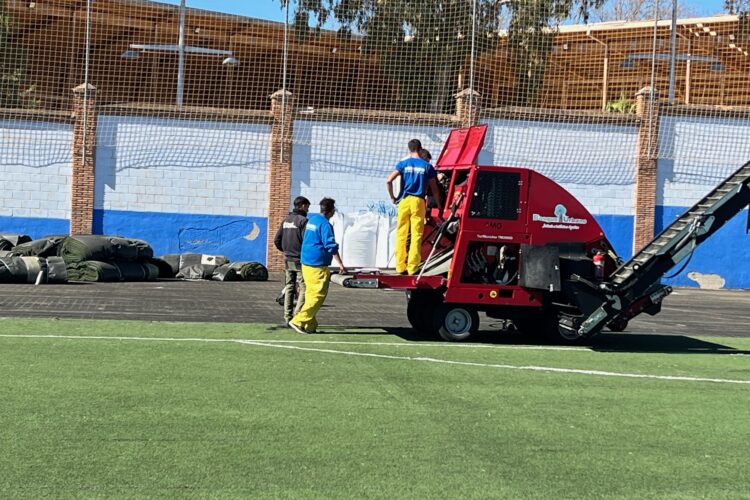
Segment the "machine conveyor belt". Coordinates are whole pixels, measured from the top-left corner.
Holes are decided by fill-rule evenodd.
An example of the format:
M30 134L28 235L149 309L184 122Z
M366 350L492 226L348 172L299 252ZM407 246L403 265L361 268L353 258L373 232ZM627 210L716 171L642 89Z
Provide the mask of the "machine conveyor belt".
M678 218L628 261L613 272L605 283L600 284L599 290L603 295L588 302L593 304L602 299L601 305L593 309L585 307L583 317L562 319L560 328L567 328L573 336L586 337L598 333L604 326L620 320L625 320L643 310L652 313L658 312L662 298L671 292L671 288L658 283L666 273L691 254L701 243L714 234L725 224L750 204L750 162L737 170L702 199ZM581 301L581 305L586 306L586 301Z
M750 163L746 163L665 229L653 240L611 275L610 280L618 288L632 287L636 281L650 281L637 288L646 288L659 279L709 237L750 203Z

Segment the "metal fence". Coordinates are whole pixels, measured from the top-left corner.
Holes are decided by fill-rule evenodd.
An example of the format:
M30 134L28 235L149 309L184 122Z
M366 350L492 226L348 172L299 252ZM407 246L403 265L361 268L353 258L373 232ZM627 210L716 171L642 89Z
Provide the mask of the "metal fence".
M354 164L378 143L388 140L391 127L424 133L455 123L462 104L477 121L512 119L518 125L501 141L488 144L490 152L521 155L533 162L535 154L564 163L583 161L576 141L595 140L602 133L618 135L628 117L635 112L635 93L649 87L649 109L661 102L658 158L689 161L697 172L712 165L718 153L729 161L741 161L750 153L745 146L750 106L748 40L744 18L730 15L699 19L657 20L671 13L655 11L656 21L556 25L550 13L535 10L540 3L472 0L426 3L425 12L389 11L385 1L374 11L363 13L349 30L326 31L295 21L293 4L284 24L265 21L180 6L129 0L0 0L0 91L0 131L5 137L0 163L44 163L62 158L70 148L53 133L43 145L29 131L63 118L71 110L72 88L84 83L95 88L98 109L108 114L137 114L144 132L107 130L109 120L100 123L100 142L117 137L145 155L153 142L172 143L181 154L200 155L196 143L210 150L246 147L228 138L220 123L255 123L257 116L247 111L269 111L271 94L284 88L293 102L294 144L322 143L311 123L325 121L328 148L349 152L346 162ZM586 160L596 166L623 159L621 149L602 144L597 149L585 148ZM561 124L570 134L551 134L542 142L528 135L524 122ZM343 124L355 121L379 124L376 139L348 134ZM172 135L166 119L195 119L196 135ZM689 148L682 145L683 134L691 134Z

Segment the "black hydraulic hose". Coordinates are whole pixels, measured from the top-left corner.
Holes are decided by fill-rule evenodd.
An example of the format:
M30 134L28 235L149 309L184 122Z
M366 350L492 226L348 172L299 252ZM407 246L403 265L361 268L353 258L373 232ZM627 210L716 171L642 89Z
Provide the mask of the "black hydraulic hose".
M675 273L669 276L666 276L662 279L671 279L677 276L683 272L686 269L690 262L694 254L695 250L698 247L694 247L691 251L684 265Z

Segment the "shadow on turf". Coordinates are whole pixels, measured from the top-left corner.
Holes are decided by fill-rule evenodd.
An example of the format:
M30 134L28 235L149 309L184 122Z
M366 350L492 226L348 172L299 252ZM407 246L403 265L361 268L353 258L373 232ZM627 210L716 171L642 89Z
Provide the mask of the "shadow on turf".
M591 345L593 350L604 352L633 352L689 354L737 354L750 355L750 351L736 349L729 346L680 335L634 334L622 334L604 333L592 339Z
M614 333L603 333L585 343L577 345L601 352L644 353L686 354L737 354L750 355L750 351L736 349L729 346L680 335L673 335ZM474 344L508 345L521 345L571 346L563 341L552 338L544 338L515 331L483 331L478 332L462 343ZM419 333L410 328L378 327L367 327L351 328L341 332L331 331L324 332L330 334L349 334L353 333L374 334L393 335L410 342L428 342L443 341L439 336Z

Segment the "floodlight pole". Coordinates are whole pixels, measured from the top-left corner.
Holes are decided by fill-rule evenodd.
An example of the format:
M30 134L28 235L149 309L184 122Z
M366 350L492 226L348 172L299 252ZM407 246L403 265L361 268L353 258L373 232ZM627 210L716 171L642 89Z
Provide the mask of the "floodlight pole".
M179 27L178 50L178 64L177 85L176 106L183 106L184 81L185 48L185 20L186 0L180 0L179 13Z
M675 76L677 33L677 0L672 0L671 36L670 70L669 89L669 103L674 105L675 97Z

